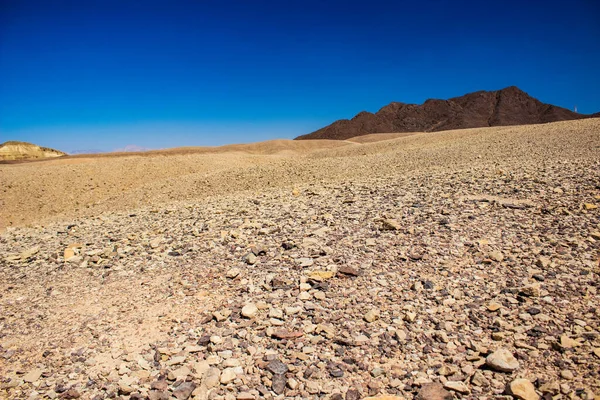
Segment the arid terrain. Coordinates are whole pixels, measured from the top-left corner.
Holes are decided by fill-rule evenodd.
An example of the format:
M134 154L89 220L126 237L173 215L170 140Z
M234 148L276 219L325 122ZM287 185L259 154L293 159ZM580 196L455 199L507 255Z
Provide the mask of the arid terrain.
M600 391L600 118L535 125L496 127L424 133L371 135L342 141L276 141L219 148L187 148L153 152L71 157L0 166L0 398L21 399L322 399L360 399L388 394L390 399L599 399Z

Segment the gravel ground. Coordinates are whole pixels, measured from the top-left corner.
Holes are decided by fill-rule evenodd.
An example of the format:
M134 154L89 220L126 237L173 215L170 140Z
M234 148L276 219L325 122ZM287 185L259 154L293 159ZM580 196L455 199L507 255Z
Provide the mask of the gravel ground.
M270 154L241 152L86 158L1 166L3 216L13 222L0 237L0 398L240 399L287 398L361 399L370 396L392 399L598 398L600 394L600 278L600 119L525 126L419 134L380 142ZM87 198L89 177L97 187Z

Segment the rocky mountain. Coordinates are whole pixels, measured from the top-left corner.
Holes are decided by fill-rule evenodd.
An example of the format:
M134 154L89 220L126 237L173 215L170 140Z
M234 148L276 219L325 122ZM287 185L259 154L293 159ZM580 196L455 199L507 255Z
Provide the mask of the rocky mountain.
M0 161L28 160L29 159L38 159L64 156L66 153L53 149L36 145L31 143L16 141L8 141L0 144Z
M333 139L342 140L362 135L376 133L409 132L426 132L479 127L532 124L596 117L600 117L600 112L592 115L579 114L564 108L541 102L515 86L496 91L480 91L445 100L430 99L419 105L393 102L374 113L363 111L350 120L344 119L311 133L297 137L296 139Z

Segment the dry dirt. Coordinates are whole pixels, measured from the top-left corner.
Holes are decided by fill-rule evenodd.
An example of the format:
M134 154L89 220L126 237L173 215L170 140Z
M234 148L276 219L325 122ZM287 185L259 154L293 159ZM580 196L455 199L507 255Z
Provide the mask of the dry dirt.
M4 229L0 241L0 398L84 398L217 399L302 398L355 399L386 394L402 398L593 398L600 393L599 280L600 206L600 118L540 125L383 136L344 141L308 142L277 141L209 149L189 148L139 154L70 157L40 162L0 165L0 216Z

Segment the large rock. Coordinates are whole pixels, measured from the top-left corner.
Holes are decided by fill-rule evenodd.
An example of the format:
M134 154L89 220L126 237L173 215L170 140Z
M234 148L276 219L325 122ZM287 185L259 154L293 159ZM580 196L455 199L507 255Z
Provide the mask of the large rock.
M444 389L443 385L440 383L424 383L421 387L417 396L417 400L450 400L454 397L451 393Z
M518 399L525 400L538 400L539 397L535 390L534 386L529 380L525 379L515 379L507 385L506 392L511 395Z
M491 368L498 371L505 372L511 372L519 368L519 363L510 351L506 349L500 349L490 354L486 359L486 364Z

